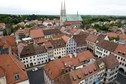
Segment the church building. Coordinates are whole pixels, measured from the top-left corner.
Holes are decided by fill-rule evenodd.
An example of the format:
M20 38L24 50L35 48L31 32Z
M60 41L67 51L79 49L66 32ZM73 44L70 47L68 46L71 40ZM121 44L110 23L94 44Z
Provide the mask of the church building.
M66 12L65 1L64 4L62 2L61 5L60 18L60 25L70 26L79 27L82 25L82 21L83 21L81 17L78 13L77 11L77 14L67 15L66 16Z

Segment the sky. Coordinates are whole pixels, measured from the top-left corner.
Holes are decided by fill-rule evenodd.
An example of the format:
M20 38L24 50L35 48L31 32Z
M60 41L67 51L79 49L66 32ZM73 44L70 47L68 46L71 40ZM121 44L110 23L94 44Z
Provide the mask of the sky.
M79 14L84 15L125 15L126 17L126 0L65 0L66 6L66 13L69 14L76 14L78 10L78 12ZM0 0L0 14L32 14L49 15L59 15L60 13L61 6L61 2L64 2L64 0Z

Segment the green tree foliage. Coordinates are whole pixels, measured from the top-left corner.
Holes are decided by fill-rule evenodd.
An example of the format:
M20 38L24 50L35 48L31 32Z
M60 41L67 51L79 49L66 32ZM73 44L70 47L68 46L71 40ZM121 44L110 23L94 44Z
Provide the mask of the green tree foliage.
M119 37L109 37L109 40L114 40L118 41L119 39Z

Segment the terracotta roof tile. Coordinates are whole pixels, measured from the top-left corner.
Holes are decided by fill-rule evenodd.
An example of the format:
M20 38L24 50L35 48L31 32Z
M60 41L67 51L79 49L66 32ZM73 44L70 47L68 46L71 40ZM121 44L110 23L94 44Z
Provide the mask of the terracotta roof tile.
M126 40L126 34L123 34L119 35L119 38L123 40Z
M105 40L103 39L107 36L103 34L100 34L97 39L97 41Z
M5 73L5 69L4 71L3 67L0 67L0 78L5 76L6 74Z
M31 28L25 28L23 29L19 29L14 33L18 34L22 33L27 36L29 35L30 29Z
M85 32L83 33L81 33L73 36L74 39L77 44L77 46L85 46L86 44L86 38L87 38L89 34Z
M16 46L16 42L15 41L14 36L6 36L2 37L3 42L6 43L12 47L15 47Z
M78 53L78 58L80 62L91 59L91 58L95 58L93 54L89 51L83 51L85 52Z
M43 30L44 35L50 35L57 34L61 34L61 31L58 29L45 29L47 30Z
M69 41L70 37L69 37L65 35L63 35L62 38L66 43Z
M98 67L94 61L93 63L89 64L88 65L88 66L83 67L81 70L82 72L85 76L85 78L89 78L88 77L93 75L94 74L98 72Z
M86 39L87 40L91 42L95 43L98 37L98 36L90 34L89 35Z
M28 77L26 71L22 70L25 69L23 65L20 61L15 58L16 57L12 55L8 55L4 54L6 55L1 55L0 58L0 66L3 67L3 68L5 71L6 72L7 84L15 84L21 81L29 80L28 79ZM15 81L14 77L14 73L15 74L18 73L20 78L20 79Z
M96 44L97 46L107 50L112 52L117 48L118 44L110 41L104 40L101 41Z
M59 48L67 46L66 45L64 40L62 39L58 39L56 40L50 40L50 41L54 48Z
M126 46L124 45L119 44L115 50L114 53L118 54L118 55L126 58Z
M119 66L119 62L115 57L114 55L110 55L108 56L103 58L103 60L106 65L108 69L112 69L116 67L117 66Z
M106 36L111 37L118 37L119 34L112 32L110 32L106 34L108 35Z
M73 66L77 66L82 62L79 61L81 57L78 56L83 56L78 54L77 57L72 56L74 57L71 58L70 56L66 56L62 58L58 59L55 60L50 62L46 65L44 66L44 70L49 77L49 78L53 80L58 77L61 76L62 72L63 74L63 69L65 69ZM91 55L87 53L89 51L85 51L85 53L83 53L83 55L84 56L86 56L86 57L86 58L83 60L88 59L92 57L87 57L88 55Z
M58 39L62 38L63 34L55 34L57 35L52 35L52 39L55 39L53 40Z
M80 21L67 21L66 20L65 25L71 25L78 24L82 24L82 22Z
M48 51L49 50L54 48L51 42L45 42L45 47Z
M30 30L30 36L31 38L35 38L44 37L43 30L41 29L32 29L34 30Z

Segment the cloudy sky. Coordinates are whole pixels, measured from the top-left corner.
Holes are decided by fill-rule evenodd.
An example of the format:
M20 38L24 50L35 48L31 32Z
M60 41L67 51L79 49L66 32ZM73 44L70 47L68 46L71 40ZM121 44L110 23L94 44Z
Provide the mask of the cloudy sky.
M66 8L67 14L76 14L78 10L79 14L86 15L126 15L126 0L65 0L66 4ZM0 0L0 14L41 14L54 15L58 15L60 14L61 2L61 1L65 1L63 0Z

